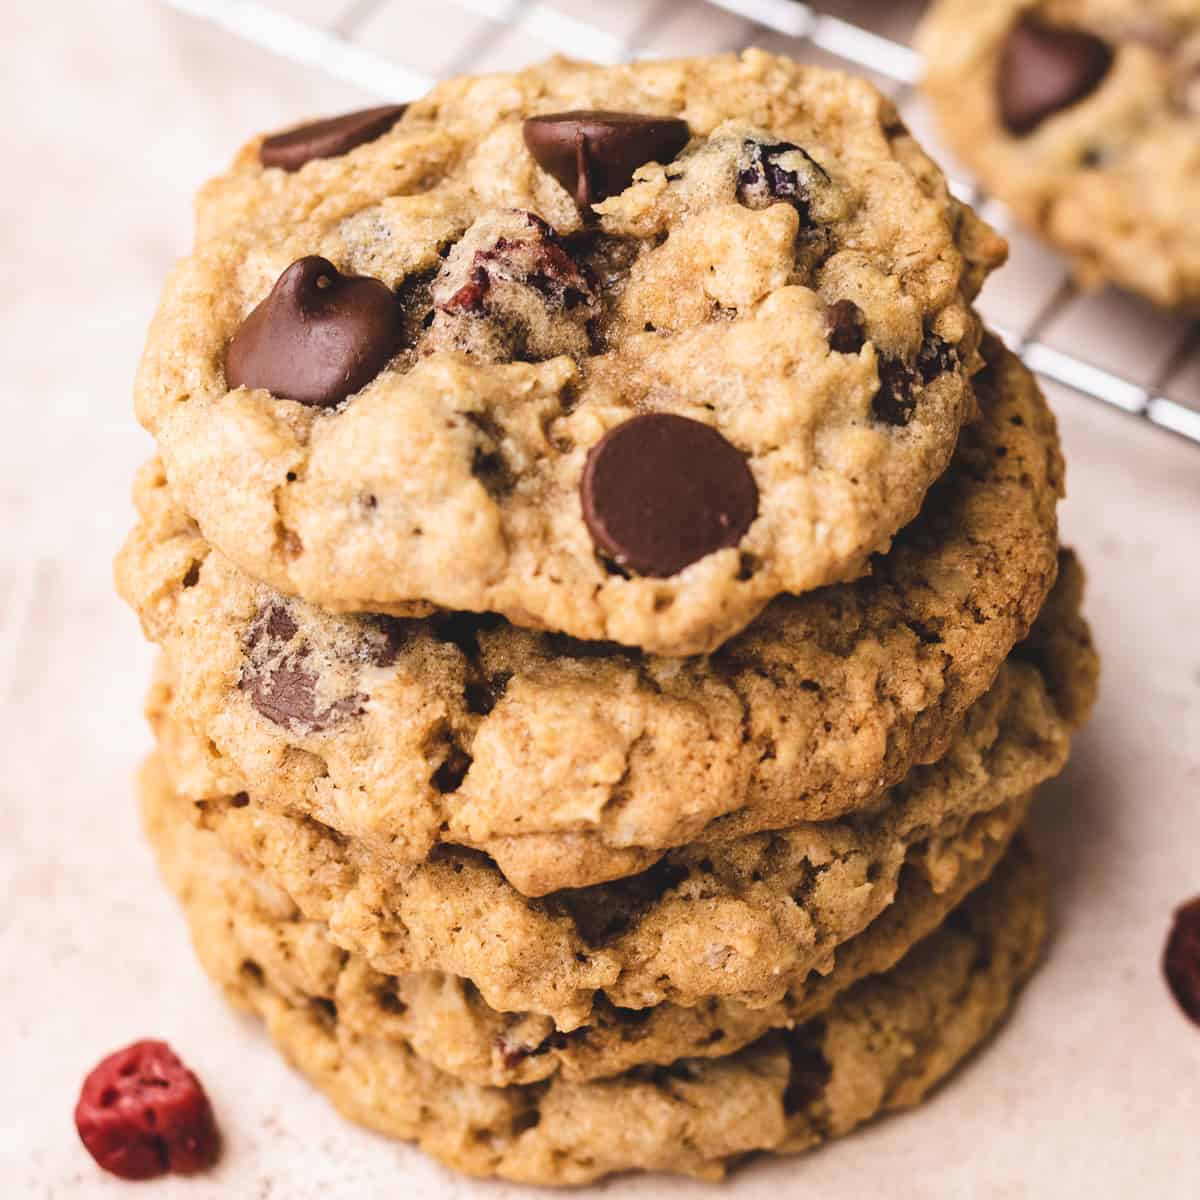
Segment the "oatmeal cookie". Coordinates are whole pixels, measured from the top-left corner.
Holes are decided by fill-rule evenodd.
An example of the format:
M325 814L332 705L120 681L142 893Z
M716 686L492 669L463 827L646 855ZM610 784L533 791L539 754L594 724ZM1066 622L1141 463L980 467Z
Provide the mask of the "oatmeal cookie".
M1195 151L1200 123L1200 6L1190 0L939 0L928 17L920 40L927 57L926 91L937 111L948 143L997 198L1067 255L1082 283L1113 282L1162 304L1194 306L1200 299L1200 250L1193 235L1193 215L1200 192L1200 158Z
M184 905L202 964L235 1004L261 1016L282 1052L348 1117L387 1135L412 1141L459 1171L539 1184L578 1184L627 1169L669 1171L713 1179L750 1152L798 1153L845 1133L883 1111L914 1105L996 1027L1035 963L1046 925L1041 880L1023 846L1013 849L992 880L890 970L861 980L835 997L825 1010L790 1029L774 1030L731 1055L636 1067L612 1078L578 1083L563 1077L502 1088L467 1082L434 1066L385 1020L372 1031L338 1008L339 979L356 968L353 959L329 945L322 929L264 898L253 915L231 897L245 894L244 880L232 891L223 885L222 864L209 857L217 843L183 823L174 828L209 839L199 854L190 839L156 838L164 874Z

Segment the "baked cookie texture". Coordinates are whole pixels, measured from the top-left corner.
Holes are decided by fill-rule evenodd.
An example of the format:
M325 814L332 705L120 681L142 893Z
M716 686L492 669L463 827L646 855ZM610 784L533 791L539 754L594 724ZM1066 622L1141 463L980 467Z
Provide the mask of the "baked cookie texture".
M666 1002L637 1010L612 1004L602 992L591 999L587 1023L563 1030L545 1012L497 1009L469 978L439 970L408 971L398 975L374 968L366 955L348 950L334 927L299 906L280 873L262 869L220 813L214 821L209 813L223 801L191 801L173 788L163 744L142 773L142 811L149 836L157 847L187 847L188 858L204 855L230 906L252 923L264 905L275 915L293 914L292 930L322 929L325 948L301 977L327 981L315 989L335 1003L348 1024L362 1032L385 1029L411 1043L421 1057L460 1079L496 1086L531 1083L557 1075L578 1080L609 1077L646 1064L668 1065L682 1058L727 1056L775 1028L789 1027L825 1009L835 996L862 978L889 969L991 875L1011 845L1030 804L1028 795L997 806L971 837L947 849L940 874L905 870L893 901L862 932L836 948L824 970L795 980L773 1004L749 1004L728 995L708 996L691 1005ZM259 939L255 955L257 966L295 976L297 965L287 966L292 940ZM331 955L344 966L334 982L322 966Z
M984 345L989 365L976 381L981 411L922 511L865 579L775 601L751 627L710 656L680 661L518 629L496 618L434 617L404 621L327 613L254 581L211 547L174 501L160 465L144 470L135 494L142 518L117 563L119 587L165 652L177 707L210 748L211 792L241 793L305 814L401 863L423 862L439 842L484 849L518 890L532 896L646 870L668 848L871 809L911 768L944 756L967 710L990 688L1011 648L1027 635L1058 573L1056 510L1063 471L1054 422L1031 375L998 341Z
M294 166L288 146L254 140L199 197L195 249L173 274L151 332L136 386L138 416L156 438L171 491L211 544L249 576L335 613L498 612L513 624L677 656L715 650L779 596L863 576L947 468L963 425L974 417L980 324L969 304L1005 252L1003 242L953 197L888 100L864 82L755 51L741 55L602 68L556 60L514 75L452 80L376 123L391 127L344 153ZM686 121L687 144L637 167L627 185L584 209L533 154L526 119L570 109L612 109ZM631 510L622 481L633 476L654 485L663 504ZM311 365L319 342L335 364Z
M1194 306L1200 298L1200 251L1192 232L1192 216L1200 191L1200 163L1196 151L1200 103L1200 8L1190 0L1034 0L937 0L918 39L927 59L926 92L936 109L948 143L994 195L1068 256L1079 279L1089 285L1111 282L1141 293L1159 304Z
M896 900L902 880L943 893L992 841L1005 845L1023 819L1031 791L1066 764L1072 730L1091 706L1096 659L1078 609L1073 559L1029 649L1033 664L1015 656L986 697L970 711L949 752L935 765L916 768L868 814L735 837L727 831L670 851L648 870L607 884L569 888L532 901L515 890L485 855L446 845L424 864L403 866L313 820L256 801L252 794L215 791L206 742L190 733L164 678L149 705L165 765L176 787L196 801L201 821L259 875L281 885L308 918L327 924L334 940L390 975L437 970L467 978L496 1010L532 1010L568 1032L592 1021L597 1004L637 1010L669 1002L690 1007L710 997L728 997L748 1008L765 1008L800 990L811 973L828 971L839 946L862 932Z
M1037 788L1060 771L1095 698L1098 661L1082 611L1083 569L1057 538L1064 469L1054 420L1030 372L982 327L970 305L1006 247L950 190L886 99L865 83L751 50L707 59L596 67L556 60L514 75L449 80L412 105L386 105L255 138L199 197L194 250L170 280L137 376L137 412L158 446L134 485L138 520L117 560L117 584L160 653L146 709L158 746L141 775L142 820L166 882L184 907L199 959L232 1002L261 1017L284 1055L346 1115L467 1173L531 1184L580 1184L634 1169L715 1178L753 1154L802 1152L923 1097L999 1025L1036 961L1046 927L1042 883L1022 833ZM969 47L1012 8L1019 44L1004 50L1003 120L1029 150L1101 93L1115 64L1107 41L1045 21L1120 20L1124 5L1061 1L971 13ZM1186 11L1153 4L1158 29L1190 29Z
M723 1057L683 1059L668 1066L640 1066L606 1079L577 1082L564 1077L501 1088L465 1081L424 1059L403 1031L404 1002L395 996L387 1006L400 1023L361 1025L355 1008L342 1012L343 979L361 980L361 967L276 895L226 883L239 870L215 838L184 821L161 821L153 786L147 790L147 824L165 876L183 904L201 963L234 1003L262 1017L281 1050L345 1115L383 1133L414 1142L458 1170L528 1183L577 1184L629 1169L669 1171L715 1180L728 1166L755 1152L797 1153L845 1133L881 1112L915 1104L997 1027L1036 960L1046 927L1041 878L1022 843L1012 849L992 880L887 972L861 979L836 995L825 1009L791 1029L778 1029ZM415 1003L440 1004L435 993Z

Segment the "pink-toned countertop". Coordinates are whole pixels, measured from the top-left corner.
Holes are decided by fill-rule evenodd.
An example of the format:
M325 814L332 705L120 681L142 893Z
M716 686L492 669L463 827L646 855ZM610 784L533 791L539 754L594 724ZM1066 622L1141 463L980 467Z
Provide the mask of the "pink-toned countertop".
M230 1014L194 965L179 915L160 887L136 826L131 777L149 742L139 712L151 654L110 588L110 560L130 521L129 478L151 448L130 414L130 378L163 273L187 245L190 194L248 132L359 103L361 95L285 64L148 2L3 5L0 229L3 438L0 442L0 801L0 956L7 980L0 995L0 1196L283 1199L517 1197L528 1189L463 1182L411 1151L351 1128L279 1060L254 1025ZM1190 1198L1200 1194L1200 1033L1177 1013L1160 979L1158 959L1172 906L1200 888L1200 452L1068 393L1053 391L1071 465L1063 528L1091 569L1090 611L1105 658L1104 697L1065 777L1047 791L1038 821L1056 889L1056 930L1049 960L999 1039L921 1111L888 1120L807 1159L752 1166L728 1186L734 1197L1020 1198ZM200 1179L129 1186L101 1176L77 1144L70 1116L81 1076L105 1051L146 1034L169 1038L207 1082L228 1138L221 1168ZM710 1195L712 1188L655 1179L610 1183L606 1196ZM1120 304L1083 331L1109 345L1144 338ZM992 290L999 312L1025 286L1015 274Z

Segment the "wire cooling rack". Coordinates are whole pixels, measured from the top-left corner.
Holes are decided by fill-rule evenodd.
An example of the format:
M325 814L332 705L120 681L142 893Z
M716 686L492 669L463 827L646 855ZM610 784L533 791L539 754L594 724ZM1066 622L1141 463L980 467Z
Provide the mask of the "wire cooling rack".
M1057 256L1013 226L1006 212L986 197L943 149L915 86L921 71L920 57L906 44L921 6L918 0L897 0L884 6L872 0L829 0L819 8L793 0L165 0L171 7L211 21L236 36L386 99L417 98L440 77L461 72L514 69L556 52L600 62L733 50L756 44L800 58L860 69L892 95L914 132L946 165L957 191L1006 232L1014 249L1011 264L991 280L980 304L985 317L1039 375L1200 445L1200 325L1114 291L1080 294Z

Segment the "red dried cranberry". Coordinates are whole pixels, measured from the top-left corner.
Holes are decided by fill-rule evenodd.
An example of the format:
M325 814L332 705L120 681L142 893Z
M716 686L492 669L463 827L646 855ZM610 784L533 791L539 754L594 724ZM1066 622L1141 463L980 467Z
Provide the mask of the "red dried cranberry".
M75 1111L76 1128L86 1149L103 1169L128 1180L144 1180L170 1172L189 1174L203 1170L215 1161L220 1144L211 1106L200 1082L163 1041L139 1041L105 1058L85 1079Z
M1167 942L1163 959L1163 968L1169 988L1185 1014L1193 1021L1200 1025L1200 896L1176 910L1173 926Z

